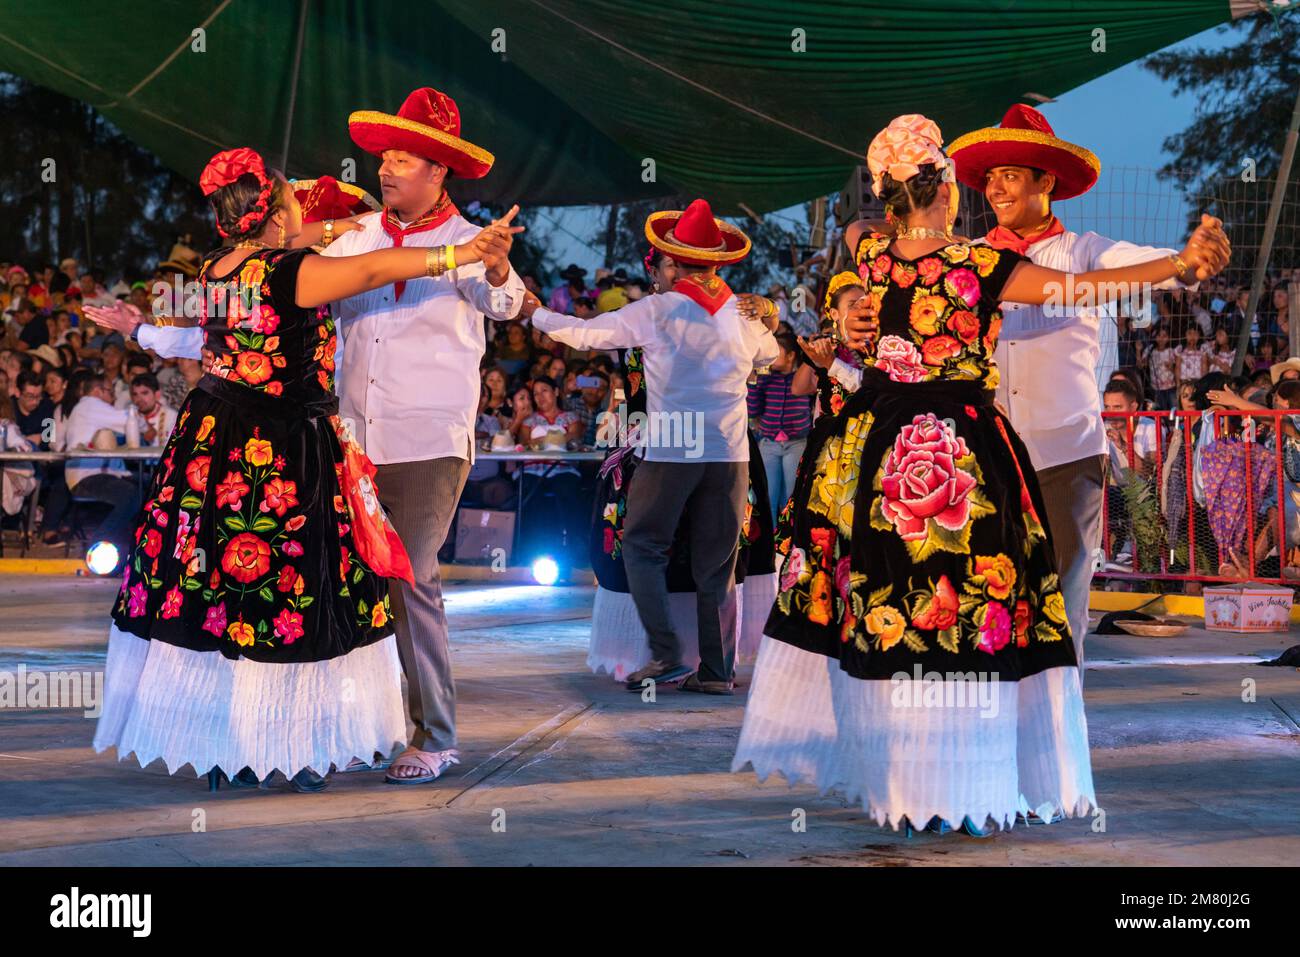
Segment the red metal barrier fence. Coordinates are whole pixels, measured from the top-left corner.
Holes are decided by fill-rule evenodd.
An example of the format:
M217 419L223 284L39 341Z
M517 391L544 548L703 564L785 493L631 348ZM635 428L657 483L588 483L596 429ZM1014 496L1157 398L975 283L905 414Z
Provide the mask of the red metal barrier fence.
M1110 467L1103 502L1103 554L1094 565L1097 577L1135 581L1208 582L1262 581L1300 585L1300 432L1290 423L1293 413L1300 423L1300 410L1211 410L1103 413L1109 441Z

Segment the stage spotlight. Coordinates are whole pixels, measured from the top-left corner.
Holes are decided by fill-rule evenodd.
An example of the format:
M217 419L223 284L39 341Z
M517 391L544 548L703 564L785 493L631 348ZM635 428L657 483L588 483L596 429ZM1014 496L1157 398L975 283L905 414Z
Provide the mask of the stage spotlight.
M532 563L532 575L537 583L546 586L554 585L559 577L559 567L555 560L549 557L541 557Z
M88 568L94 574L104 576L111 575L118 567L120 556L117 546L110 542L102 541L92 544L86 552L85 561Z

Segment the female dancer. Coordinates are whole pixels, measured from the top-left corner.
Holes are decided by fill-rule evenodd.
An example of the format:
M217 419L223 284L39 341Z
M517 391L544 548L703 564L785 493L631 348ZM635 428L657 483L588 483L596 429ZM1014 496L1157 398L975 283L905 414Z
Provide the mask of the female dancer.
M875 191L902 224L896 236L848 235L867 293L879 296L879 338L859 390L849 397L831 429L810 442L795 491L789 535L781 539L781 590L761 647L733 771L752 765L761 779L778 770L791 782L809 778L823 790L842 789L882 826L927 822L938 831L958 822L971 834L984 835L989 821L1008 828L1020 813L1083 815L1095 802L1077 665L1037 482L1024 447L992 401L998 373L991 360L1000 325L999 301L1075 304L1102 283L1159 282L1187 265L1170 257L1131 267L1069 276L1033 265L1015 253L952 239L958 200L953 171L936 124L916 114L897 118L872 141L867 157ZM1180 255L1206 276L1221 266L1211 251L1194 241Z
M650 662L649 641L632 600L622 559L622 535L628 489L639 460L636 450L640 435L628 434L626 444L611 451L600 469L593 513L590 558L598 584L593 607L588 664L594 674L604 670L620 681ZM763 469L753 467L736 568L739 622L737 659L750 661L757 652L766 618L776 594L773 525ZM671 552L668 571L670 612L683 643L683 664L696 668L699 662L695 589L686 536L679 527ZM625 386L626 417L646 414L646 386L640 348L621 350L620 358ZM677 278L677 264L660 250L652 247L643 261L654 294L671 289ZM750 462L760 462L758 446L750 433ZM757 301L741 294L747 308L759 308ZM612 391L610 416L619 414Z
M204 294L201 321L214 363L185 401L140 516L110 628L105 703L93 743L98 752L114 746L122 758L133 752L143 767L161 756L171 773L188 763L216 789L224 773L240 786L252 786L279 769L299 791L321 790L330 767L388 752L405 740L405 719L385 576L410 578L405 551L378 507L371 464L338 418L333 386L335 335L328 303L374 288L442 273L443 249L393 248L352 257L329 258L285 247L300 234L301 208L282 175L268 173L260 155L246 147L214 155L200 179L226 244L206 256L198 280ZM138 326L117 307L91 314L109 327ZM484 236L449 253L460 263L479 260Z

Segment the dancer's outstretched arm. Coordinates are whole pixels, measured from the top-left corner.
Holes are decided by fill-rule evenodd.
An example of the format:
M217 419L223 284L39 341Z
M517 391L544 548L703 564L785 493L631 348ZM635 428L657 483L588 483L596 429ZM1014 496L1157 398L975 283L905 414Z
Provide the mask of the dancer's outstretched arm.
M578 317L559 314L544 307L534 294L526 293L520 315L531 320L534 327L550 335L553 339L576 349L610 350L645 345L653 338L660 297L648 296L625 306L585 320Z
M299 269L295 297L298 305L308 309L400 281L407 281L431 275L437 248L405 247L377 250L359 255L334 257L305 256ZM505 216L486 227L470 241L453 247L456 267L498 257L502 249L508 252L508 236L523 231L523 227L509 225L519 210L515 205Z
M144 314L136 306L123 302L118 302L109 307L85 306L84 313L97 324L118 332L125 337L135 338L143 349L151 350L163 358L187 358L200 359L204 340L204 330L200 327L158 326L148 322Z
M1180 254L1112 269L1093 270L1075 274L1049 269L1025 261L1017 265L1004 285L1000 296L1001 300L1035 305L1050 304L1063 308L1092 306L1133 296L1145 286L1153 286L1175 278L1190 282L1207 279L1221 271L1230 259L1230 246L1218 220L1203 215L1202 223L1191 236Z

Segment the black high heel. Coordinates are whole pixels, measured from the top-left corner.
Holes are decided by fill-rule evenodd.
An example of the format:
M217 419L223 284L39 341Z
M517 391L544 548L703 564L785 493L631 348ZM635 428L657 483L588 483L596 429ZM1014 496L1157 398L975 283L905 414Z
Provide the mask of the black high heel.
M234 777L226 780L230 787L240 789L256 788L260 786L261 782L251 768L246 766L237 773Z
M312 769L304 767L295 774L289 781L292 788L299 793L312 793L323 791L328 785L328 781L323 777L315 773Z

